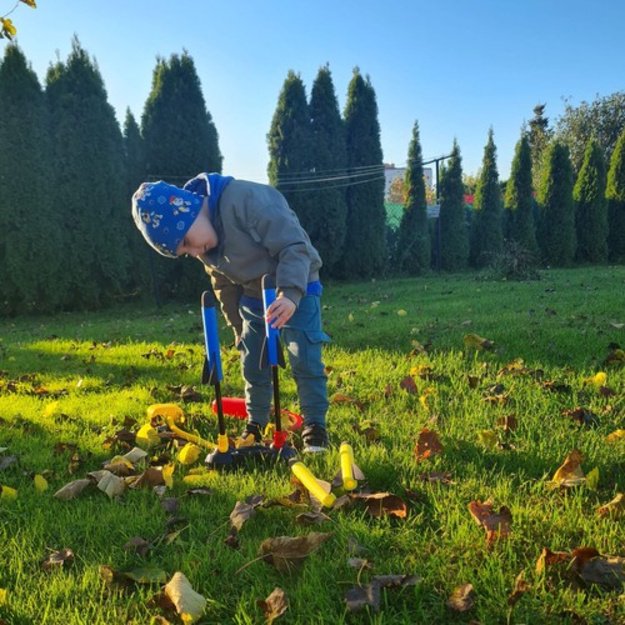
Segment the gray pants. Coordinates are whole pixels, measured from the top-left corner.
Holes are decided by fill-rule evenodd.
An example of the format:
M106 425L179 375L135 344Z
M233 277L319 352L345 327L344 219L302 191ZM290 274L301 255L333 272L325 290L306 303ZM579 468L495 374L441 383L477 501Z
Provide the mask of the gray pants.
M327 378L321 356L322 344L329 341L329 337L321 330L320 298L316 296L305 296L301 300L297 310L287 324L280 331L282 343L285 348L297 387L301 413L305 426L316 424L325 426L328 407L327 386ZM263 427L268 423L272 396L272 376L270 366L260 367L260 356L265 333L263 314L262 309L242 305L239 309L243 322L243 329L239 344L242 374L245 381L245 399L249 419Z

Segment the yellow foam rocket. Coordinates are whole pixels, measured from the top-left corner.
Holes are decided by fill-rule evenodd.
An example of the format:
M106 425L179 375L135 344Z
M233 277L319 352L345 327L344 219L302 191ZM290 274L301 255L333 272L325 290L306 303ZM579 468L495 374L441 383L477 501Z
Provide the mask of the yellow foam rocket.
M202 438L197 435L191 434L178 427L177 423L183 423L185 419L184 413L180 407L175 404L168 403L162 404L154 404L147 409L147 417L151 420L155 417L160 417L164 419L170 431L180 438L187 441L208 449L212 449L216 446L212 442Z
M340 471L337 475L336 481L340 480L345 491L350 491L356 489L358 485L358 481L366 478L354 461L353 449L349 443L343 442L340 447L339 451L340 457Z
M304 486L312 497L320 501L323 506L329 508L334 504L336 497L331 491L331 484L322 480L317 479L313 473L300 461L296 461L291 463L291 470L295 476Z

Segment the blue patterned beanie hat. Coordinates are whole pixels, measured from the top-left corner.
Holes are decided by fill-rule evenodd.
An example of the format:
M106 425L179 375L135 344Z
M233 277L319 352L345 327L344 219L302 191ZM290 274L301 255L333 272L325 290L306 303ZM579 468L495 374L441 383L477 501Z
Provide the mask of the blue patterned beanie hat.
M166 183L161 181L150 183L142 183L132 197L132 210L133 218L137 227L149 245L162 255L171 258L176 258L176 251L191 226L194 222L202 207L203 197L197 194Z

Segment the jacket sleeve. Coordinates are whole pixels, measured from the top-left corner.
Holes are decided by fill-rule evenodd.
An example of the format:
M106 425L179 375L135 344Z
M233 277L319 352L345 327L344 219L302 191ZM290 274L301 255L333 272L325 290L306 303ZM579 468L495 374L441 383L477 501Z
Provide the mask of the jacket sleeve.
M242 287L229 280L226 276L215 270L206 268L206 270L210 277L213 290L218 301L223 315L227 323L233 330L236 338L240 337L242 332L242 320L239 313L239 301L243 291Z
M267 249L268 253L277 260L276 277L277 292L282 293L297 305L306 293L308 279L310 271L312 246L308 237L297 217L281 194L270 187L271 191L266 201L254 202L248 206L246 215L250 234L257 242Z

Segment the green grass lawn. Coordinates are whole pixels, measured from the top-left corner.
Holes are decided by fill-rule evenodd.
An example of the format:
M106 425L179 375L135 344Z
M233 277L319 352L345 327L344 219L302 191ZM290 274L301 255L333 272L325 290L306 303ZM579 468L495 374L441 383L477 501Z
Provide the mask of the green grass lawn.
M198 304L164 307L125 305L102 312L0 320L0 450L0 485L6 487L0 500L0 623L29 624L107 625L182 622L151 600L163 583L106 583L101 566L155 581L180 571L208 602L200 623L262 624L267 620L258 604L278 586L285 591L290 607L276 622L306 624L524 623L625 624L622 561L571 559L572 549L592 546L603 556L625 557L625 514L600 516L596 510L625 489L625 440L606 442L606 435L625 427L625 367L605 362L611 344L625 345L625 266L543 271L541 280L523 283L480 280L475 274L327 285L323 299L325 328L333 340L325 351L331 406L328 418L332 449L324 456L304 460L318 477L330 482L340 468L338 445L349 440L367 482L361 488L396 495L405 505L405 516L372 516L362 501L325 511L330 519L310 527L295 521L304 508L260 505L239 532L237 548L226 544L234 504L254 495L281 499L294 491L287 466L223 474L202 470L202 460L190 467L179 464L172 444L150 450L150 460L159 465L174 463L173 485L160 497L150 488L129 489L113 500L93 486L69 502L52 496L64 485L97 470L123 449L109 440L125 426L133 433L147 421L146 409L155 402L176 402L186 411L187 428L213 440L217 423L209 408L213 389L199 384L204 349ZM260 543L275 536L305 536L314 531L332 535L294 569L282 572L259 557ZM410 584L381 590L378 612L371 607L352 612L345 603L346 592L381 575L406 575ZM485 531L469 513L469 503L488 501L511 512L510 533L488 544ZM550 481L570 451L581 450L585 475L597 468L598 476L571 488L551 488ZM230 333L221 332L224 395L241 396L242 383ZM424 459L415 457L415 443L424 427L438 434L443 451ZM462 613L446 605L455 587L472 584L474 606ZM287 371L281 374L282 406L297 410L295 387ZM544 548L570 555L538 574L535 565ZM74 562L42 568L52 551L71 548ZM467 348L463 338L471 333L494 342L490 352ZM153 546L144 556L123 547L132 537L142 537ZM520 573L529 586L515 604L508 599ZM180 402L181 386L194 386L201 401ZM586 380L602 370L608 375L602 391ZM603 564L602 584L589 582L590 571ZM447 473L451 484L422 479L436 472ZM32 477L43 474L50 488L39 493ZM230 434L237 435L242 422L228 419ZM507 431L500 420L514 416L516 427ZM370 566L353 567L350 558L366 559ZM209 488L210 494L188 494L193 487Z

